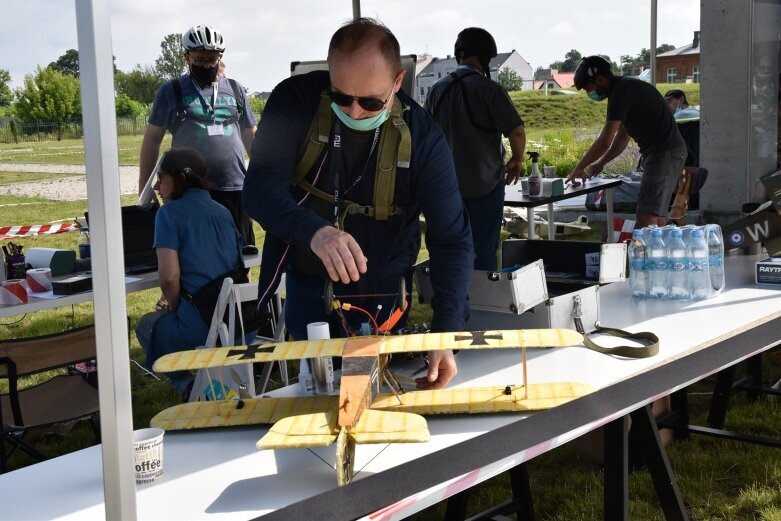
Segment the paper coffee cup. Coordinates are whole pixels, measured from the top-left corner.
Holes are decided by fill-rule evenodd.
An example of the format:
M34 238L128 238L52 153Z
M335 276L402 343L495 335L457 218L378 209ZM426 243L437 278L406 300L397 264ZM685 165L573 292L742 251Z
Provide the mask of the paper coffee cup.
M138 485L151 483L163 474L163 444L164 430L157 428L136 429L133 433L134 456L136 483Z
M555 178L556 176L556 167L554 166L544 166L543 169L545 178Z

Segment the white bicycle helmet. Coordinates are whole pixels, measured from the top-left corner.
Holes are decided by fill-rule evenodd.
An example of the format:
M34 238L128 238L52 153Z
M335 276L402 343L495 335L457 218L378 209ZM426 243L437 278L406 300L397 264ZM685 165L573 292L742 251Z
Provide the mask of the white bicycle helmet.
M183 34L182 39L182 45L186 51L197 50L213 51L224 52L225 49L223 37L219 31L212 27L204 25L195 25Z

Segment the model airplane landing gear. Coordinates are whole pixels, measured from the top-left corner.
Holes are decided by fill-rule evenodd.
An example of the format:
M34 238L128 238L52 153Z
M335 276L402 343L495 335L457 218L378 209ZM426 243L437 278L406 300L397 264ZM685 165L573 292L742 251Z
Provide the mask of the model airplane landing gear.
M350 436L346 429L342 427L336 441L336 469L338 486L342 486L348 484L352 479L354 472L355 450L356 444L354 438Z

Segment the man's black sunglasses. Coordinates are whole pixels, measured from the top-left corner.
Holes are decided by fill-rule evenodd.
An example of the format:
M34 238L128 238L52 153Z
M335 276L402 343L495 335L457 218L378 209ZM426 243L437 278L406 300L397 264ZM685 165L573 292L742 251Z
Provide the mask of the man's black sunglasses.
M386 104L388 100L384 101L376 98L366 97L356 97L334 91L329 88L329 97L335 104L341 107L347 107L351 106L354 100L358 102L359 106L365 110L374 112L382 110Z

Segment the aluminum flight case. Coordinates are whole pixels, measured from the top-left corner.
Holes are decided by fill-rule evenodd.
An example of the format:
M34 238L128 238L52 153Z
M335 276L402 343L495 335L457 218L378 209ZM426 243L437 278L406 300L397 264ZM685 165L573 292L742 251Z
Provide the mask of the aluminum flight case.
M523 240L511 239L502 242L502 272L475 271L470 286L471 317L464 328L471 330L542 328L563 328L576 329L575 316L579 316L586 333L596 329L599 318L599 289L601 285L626 280L626 245L622 243L608 243L571 241ZM420 302L429 302L433 293L429 277L430 269L427 263L421 263L414 269Z
M533 308L548 298L543 265L541 260L511 270L496 272L475 270L472 275L469 289L470 305L473 314L476 309L489 313L517 315ZM414 277L418 293L418 302L430 304L434 293L431 281L429 260L425 260L415 266Z

